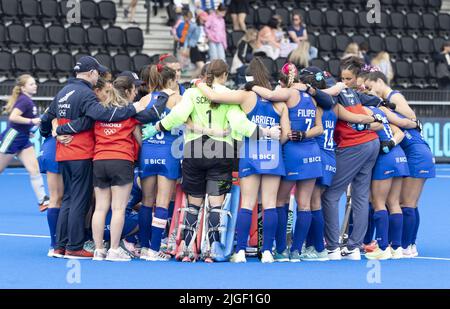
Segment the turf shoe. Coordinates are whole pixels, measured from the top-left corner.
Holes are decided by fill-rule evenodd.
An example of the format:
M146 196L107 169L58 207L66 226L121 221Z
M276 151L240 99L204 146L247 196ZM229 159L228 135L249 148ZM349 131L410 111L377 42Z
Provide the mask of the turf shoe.
M266 250L264 251L263 252L261 258L261 262L264 263L272 263L274 262L274 258L270 250Z
M301 260L304 261L327 261L329 260L328 255L328 251L326 250L324 250L320 252L318 252L313 248L312 250L308 251L304 254L302 254Z
M402 259L403 257L403 249L400 247L396 248L398 249L392 249L394 248L390 247L391 251L392 259Z
M382 249L378 247L378 248L373 251L374 252L369 252L365 254L365 257L370 260L387 260L392 258L392 254L391 249L392 248L388 247L383 250Z
M119 247L116 249L114 249L110 248L107 253L105 260L109 261L118 262L127 262L131 261L131 257L130 256L123 248Z
M246 263L246 261L245 250L239 250L238 252L234 253L230 259L230 262L235 263Z
M101 261L105 260L105 259L107 255L107 251L104 247L103 249L95 249L93 259L95 261Z
M66 250L64 257L64 258L71 259L92 259L93 257L93 252L90 252L83 249L79 250L75 250L75 251L70 250Z
M293 262L295 262L293 263L299 262L301 261L300 254L298 250L295 250L290 252L290 260L288 261Z
M289 260L289 253L288 249L285 249L282 253L278 253L275 249L274 254L274 261L277 262L288 262Z

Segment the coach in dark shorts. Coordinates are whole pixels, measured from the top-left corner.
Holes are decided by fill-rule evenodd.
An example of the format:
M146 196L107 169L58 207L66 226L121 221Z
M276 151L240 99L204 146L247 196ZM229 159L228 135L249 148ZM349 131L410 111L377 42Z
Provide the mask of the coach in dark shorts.
M233 23L233 30L236 31L246 31L246 25L245 21L246 17L249 13L249 0L231 0L229 7L228 6L228 11L231 15Z

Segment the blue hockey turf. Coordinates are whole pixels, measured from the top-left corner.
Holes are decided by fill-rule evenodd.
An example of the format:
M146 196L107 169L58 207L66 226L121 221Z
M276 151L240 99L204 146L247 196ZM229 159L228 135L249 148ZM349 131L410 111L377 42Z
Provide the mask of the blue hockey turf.
M82 261L78 264L67 260L50 258L46 256L49 245L48 231L46 215L39 213L26 172L22 169L7 169L0 177L0 288L188 288L265 288L269 289L286 288L450 288L450 242L448 238L450 234L450 202L446 194L450 192L450 165L438 165L437 178L428 181L421 199L421 224L418 240L420 258L384 261L377 264L364 259L360 261L313 262L261 264L255 259L251 259L245 264L218 263L213 264L195 263L133 261L129 263L121 263Z

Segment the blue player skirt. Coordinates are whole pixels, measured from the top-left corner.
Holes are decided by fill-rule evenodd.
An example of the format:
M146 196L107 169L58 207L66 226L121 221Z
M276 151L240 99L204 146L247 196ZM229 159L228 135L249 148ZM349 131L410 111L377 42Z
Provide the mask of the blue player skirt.
M322 161L320 148L315 140L310 140L312 141L298 142L288 141L283 148L283 153L286 172L286 176L282 179L288 181L293 181L317 178L322 176Z
M416 178L435 178L435 160L431 151L427 144L412 144L404 149L408 162L410 174L409 177Z
M165 177L169 179L175 180L181 177L181 160L173 157L171 153L171 144L151 144L145 143L142 147L139 160L139 170L140 178L143 179L148 177L160 175Z
M318 178L316 182L317 185L324 187L330 187L334 176L336 173L336 160L334 151L330 151L324 150L321 149L322 171L322 177Z
M29 139L30 137L29 133L22 133L12 128L8 128L0 134L0 153L7 154L16 154L23 150L27 148L32 147L32 144Z
M285 168L280 143L267 140L260 140L260 141L245 139L245 143L241 146L239 165L239 177L246 177L255 174L285 176Z
M43 173L52 172L50 173L60 174L59 164L56 160L56 139L53 137L46 138L41 147L41 151L38 160L40 172Z
M402 148L397 144L390 152L386 154L379 154L372 173L372 180L382 180L397 177L405 177L409 176L408 160Z

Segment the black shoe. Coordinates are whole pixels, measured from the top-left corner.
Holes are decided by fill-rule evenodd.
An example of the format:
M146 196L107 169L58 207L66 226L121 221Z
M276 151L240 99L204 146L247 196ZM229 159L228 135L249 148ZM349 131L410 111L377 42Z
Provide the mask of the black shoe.
M158 12L158 8L156 4L154 4L153 7L153 16L157 16Z
M129 10L128 9L124 9L123 13L124 15L125 20L127 17L128 19Z

